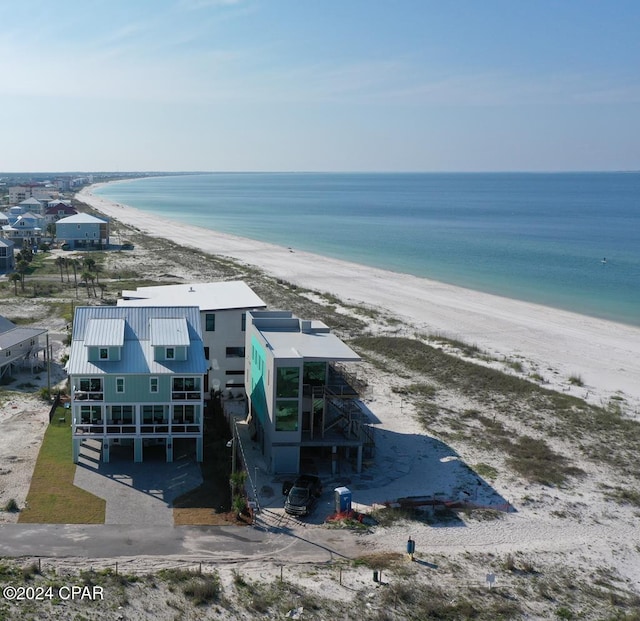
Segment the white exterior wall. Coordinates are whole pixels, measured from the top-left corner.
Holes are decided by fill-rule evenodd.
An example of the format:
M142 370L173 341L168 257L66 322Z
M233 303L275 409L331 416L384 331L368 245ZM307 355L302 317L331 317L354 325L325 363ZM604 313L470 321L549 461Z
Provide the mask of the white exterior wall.
M201 311L201 329L204 346L209 348L209 390L224 390L228 380L232 380L237 384L237 388L231 390L244 390L244 379L245 357L227 357L227 348L245 348L245 333L242 329L242 315L247 312L241 308L215 311ZM206 331L206 314L215 314L215 331ZM227 375L227 371L240 371L244 373L236 375Z

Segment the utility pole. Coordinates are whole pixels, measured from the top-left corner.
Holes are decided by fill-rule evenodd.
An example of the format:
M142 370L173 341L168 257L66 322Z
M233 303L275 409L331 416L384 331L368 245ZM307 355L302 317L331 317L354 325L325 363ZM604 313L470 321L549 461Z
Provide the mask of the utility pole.
M51 356L50 354L49 335L47 331L46 338L46 355L47 377L47 386L49 399L51 396L51 377L50 360Z

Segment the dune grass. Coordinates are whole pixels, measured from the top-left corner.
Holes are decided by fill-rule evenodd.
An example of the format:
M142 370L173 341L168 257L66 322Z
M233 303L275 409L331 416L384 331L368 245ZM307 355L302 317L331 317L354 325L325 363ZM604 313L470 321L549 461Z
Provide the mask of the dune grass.
M106 502L99 498L73 485L76 468L72 458L72 445L70 421L70 412L59 407L45 433L35 467L27 500L27 506L21 513L18 522L23 523L67 523L71 524L104 523Z

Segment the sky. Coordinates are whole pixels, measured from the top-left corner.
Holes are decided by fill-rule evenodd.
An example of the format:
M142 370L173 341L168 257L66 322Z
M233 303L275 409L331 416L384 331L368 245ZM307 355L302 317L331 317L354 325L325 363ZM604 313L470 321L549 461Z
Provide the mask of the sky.
M122 171L410 171L442 172L640 170L640 2L634 0L265 0L22 0L0 3L0 172Z

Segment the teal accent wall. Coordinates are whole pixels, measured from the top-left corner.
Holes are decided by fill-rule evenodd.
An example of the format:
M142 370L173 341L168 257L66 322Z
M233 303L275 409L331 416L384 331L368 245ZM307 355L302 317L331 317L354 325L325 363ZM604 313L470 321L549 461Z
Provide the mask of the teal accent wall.
M88 356L88 360L92 362L108 362L100 359L99 354L101 347L89 347ZM109 361L119 361L121 357L121 347L108 347L109 353Z
M264 426L269 419L266 396L267 356L263 346L253 334L251 340L251 351L245 353L251 357L251 376L250 380L251 384L250 389L251 403L260 421Z

